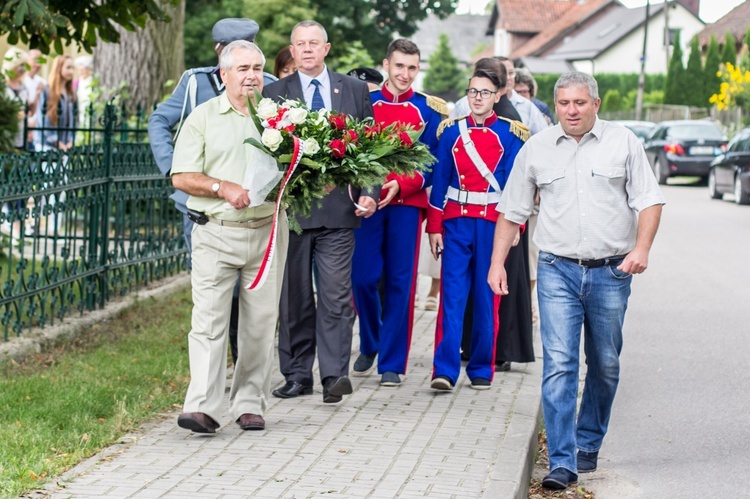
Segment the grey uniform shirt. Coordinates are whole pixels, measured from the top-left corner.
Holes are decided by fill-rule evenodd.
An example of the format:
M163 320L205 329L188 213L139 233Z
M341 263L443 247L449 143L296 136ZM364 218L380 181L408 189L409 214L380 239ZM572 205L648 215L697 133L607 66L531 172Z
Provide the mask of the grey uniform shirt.
M622 126L601 120L597 117L592 130L584 135L579 142L564 133L560 124L542 131L530 138L517 156L497 210L503 213L507 220L520 224L525 223L533 211L536 188L540 191L539 217L533 238L540 250L560 256L584 259L598 259L627 254L635 247L637 232L637 213L649 207L665 202L654 176L649 167L643 146L634 134Z

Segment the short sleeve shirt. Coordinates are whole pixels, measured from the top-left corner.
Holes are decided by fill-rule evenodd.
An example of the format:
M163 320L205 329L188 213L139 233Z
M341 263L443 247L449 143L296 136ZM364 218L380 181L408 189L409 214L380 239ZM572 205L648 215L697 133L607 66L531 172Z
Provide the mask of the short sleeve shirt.
M202 173L210 177L243 185L246 175L246 170L253 167L254 162L264 153L252 145L243 142L251 136L260 141L260 135L251 119L233 108L225 93L198 106L186 119L175 144L171 174L186 173ZM267 202L262 205L239 210L229 207L224 199L190 196L187 202L187 207L222 220L237 221L266 217L273 214L275 207L273 203Z
M559 124L532 136L518 154L497 210L503 213L507 220L520 224L525 222L532 213L536 189L540 194L539 216L533 240L541 250L560 256L584 259L598 259L627 254L635 247L637 232L637 213L651 206L666 204L648 163L643 146L634 134L624 127L597 118L591 131L585 134L579 142L566 134Z

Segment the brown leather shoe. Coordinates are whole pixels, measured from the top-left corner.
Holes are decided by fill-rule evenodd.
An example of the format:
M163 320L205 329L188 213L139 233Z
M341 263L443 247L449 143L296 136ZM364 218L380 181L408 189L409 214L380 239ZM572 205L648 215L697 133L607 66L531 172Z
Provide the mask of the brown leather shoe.
M236 421L239 425L242 430L265 430L265 422L262 416L248 413L247 413L240 416Z
M213 434L220 425L212 418L206 414L201 412L193 412L189 413L181 413L177 421L179 427L191 430L196 433L209 433Z

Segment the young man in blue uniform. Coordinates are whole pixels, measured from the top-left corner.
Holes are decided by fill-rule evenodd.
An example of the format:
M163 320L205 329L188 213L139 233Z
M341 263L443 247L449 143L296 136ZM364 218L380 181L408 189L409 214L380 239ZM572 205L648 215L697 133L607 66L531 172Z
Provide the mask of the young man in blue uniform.
M429 170L411 176L391 174L387 176L376 213L371 217L363 220L360 228L355 230L355 248L353 258L352 281L355 304L359 316L360 354L353 367L354 374L365 375L370 371L377 356L382 386L397 386L401 383L400 375L405 373L413 325L413 315L421 223L428 203L425 189L431 180ZM382 126L400 123L422 131L420 140L435 153L437 145L437 129L447 111L444 101L414 91L411 86L419 71L420 52L415 43L405 39L397 39L390 43L382 66L389 75L382 88L371 93L375 121ZM382 278L384 286L382 300L378 289Z
M460 348L467 297L471 288L474 300L472 340L466 371L473 389L489 389L494 373L495 344L498 330L498 312L500 301L487 284L486 277L490 266L493 236L498 214L495 209L517 153L528 136L528 129L521 123L497 117L492 109L505 85L496 73L477 69L470 80L467 91L471 110L470 116L447 121L439 142L438 161L433 170L433 182L427 224L432 254L436 259L442 253L442 285L436 331L432 389L451 390L456 384L461 368Z
M184 72L171 96L157 107L148 120L149 140L156 163L162 173L166 176L170 175L175 142L183 122L195 107L223 93L226 86L220 76L219 64L215 66L190 69ZM260 28L254 20L242 18L227 18L217 21L212 29L212 37L215 43L215 50L218 56L226 45L236 40L245 40L253 42ZM170 197L174 202L176 208L182 213L184 235L189 254L193 252L191 235L194 223L188 218L186 206L188 195L180 190L176 190ZM233 360L237 361L237 345L238 297L239 287L236 287L233 299L230 327L230 342ZM264 73L264 85L277 79L271 75Z

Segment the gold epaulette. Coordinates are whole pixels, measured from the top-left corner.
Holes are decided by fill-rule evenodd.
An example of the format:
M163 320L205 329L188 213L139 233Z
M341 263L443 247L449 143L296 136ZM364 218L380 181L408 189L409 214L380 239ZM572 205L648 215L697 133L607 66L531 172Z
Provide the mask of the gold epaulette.
M461 119L465 119L468 115L464 116L444 119L439 125L436 133L438 140L446 128L451 126Z
M442 116L447 117L449 114L448 107L446 101L441 98L434 96L429 95L422 92L415 92L426 97L426 102L428 106L442 115Z
M501 116L498 116L499 119L506 121L510 124L510 132L520 138L521 140L526 141L530 138L530 132L529 128L520 121L514 120L509 119Z

